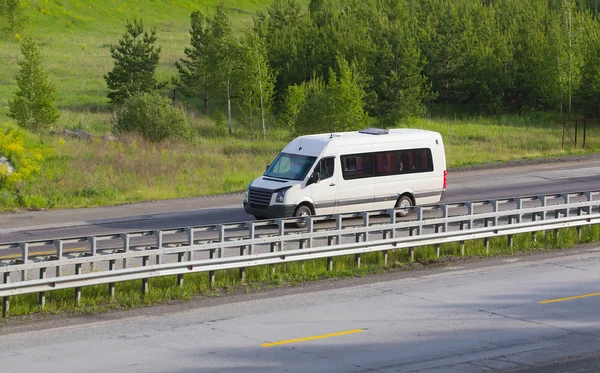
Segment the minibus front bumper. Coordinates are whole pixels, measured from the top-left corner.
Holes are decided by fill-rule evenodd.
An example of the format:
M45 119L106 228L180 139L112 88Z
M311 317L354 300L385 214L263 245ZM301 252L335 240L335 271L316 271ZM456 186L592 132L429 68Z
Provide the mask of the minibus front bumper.
M244 208L247 213L258 217L270 219L271 218L277 218L292 217L294 212L295 206L293 205L271 205L266 208L260 208L252 207L248 201L244 201Z

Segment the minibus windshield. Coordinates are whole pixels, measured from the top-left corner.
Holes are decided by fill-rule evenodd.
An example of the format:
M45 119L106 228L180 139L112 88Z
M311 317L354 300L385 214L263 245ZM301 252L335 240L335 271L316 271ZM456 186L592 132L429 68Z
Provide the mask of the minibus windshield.
M263 176L292 180L303 180L315 161L316 157L307 156L287 153L280 153L279 155L267 170Z

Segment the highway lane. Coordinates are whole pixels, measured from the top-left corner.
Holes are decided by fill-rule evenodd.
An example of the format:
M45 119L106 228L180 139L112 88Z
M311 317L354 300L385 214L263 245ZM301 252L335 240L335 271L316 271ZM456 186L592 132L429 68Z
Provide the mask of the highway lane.
M28 212L17 214L0 214L0 243L92 235L224 223L252 220L252 216L246 214L241 206L243 196L238 194L224 196L204 197L100 208ZM447 202L455 202L594 190L600 190L600 168L597 157L585 157L577 161L528 164L519 166L499 167L467 171L453 170L449 172L448 189L443 200Z
M35 326L28 331L18 325L0 328L0 358L3 373L39 371L63 373L76 372L166 372L183 373L202 372L217 373L238 370L246 372L461 372L465 373L500 372L540 373L550 366L577 367L598 367L600 354L600 248L588 247L573 251L473 263L462 262L450 267L312 284L308 292L301 287L265 294L249 294L220 299L206 299L171 310L167 307L92 317L71 318Z

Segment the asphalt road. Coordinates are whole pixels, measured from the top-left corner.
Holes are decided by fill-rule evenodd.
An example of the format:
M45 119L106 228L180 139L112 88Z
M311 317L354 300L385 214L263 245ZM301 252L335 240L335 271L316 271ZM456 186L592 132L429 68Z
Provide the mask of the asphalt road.
M461 261L457 266L416 272L405 272L359 279L327 281L302 288L286 289L214 300L203 299L172 308L163 307L99 316L50 320L25 326L14 324L0 328L1 373L44 370L51 372L228 372L236 369L253 372L484 372L494 371L526 373L600 371L600 317L597 310L600 305L600 248L587 248L572 252L529 257L470 263ZM231 222L251 219L241 208L241 194L101 208L29 212L0 215L0 242L41 239ZM597 156L578 159L474 170L451 171L445 201L453 202L595 190L600 190L600 168Z
M0 243L86 236L91 235L225 223L252 220L253 217L245 213L242 207L243 194L162 201L109 207L66 210L35 211L12 214L0 214ZM443 201L450 202L469 201L583 191L600 190L600 156L586 156L578 159L554 160L547 163L534 162L521 165L470 170L450 170L448 178L448 188Z
M250 372L458 372L465 373L488 372L587 372L600 370L600 292L600 248L589 247L572 251L480 262L459 262L452 266L357 279L335 280L289 289L197 301L179 305L87 317L42 320L37 324L25 326L17 323L0 329L0 357L2 373L43 371L48 373L91 372L207 372L211 373L239 371Z

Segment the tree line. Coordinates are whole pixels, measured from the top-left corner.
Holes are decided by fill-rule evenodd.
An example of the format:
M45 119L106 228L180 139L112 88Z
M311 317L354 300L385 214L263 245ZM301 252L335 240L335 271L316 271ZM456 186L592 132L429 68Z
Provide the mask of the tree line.
M599 116L600 44L599 0L384 0L312 0L307 11L303 12L295 0L276 0L266 12L257 17L255 27L266 40L270 65L277 72L276 95L278 100L284 99L290 88L314 79L329 79L331 68L336 69L336 60L339 53L351 64L360 86L364 91L364 109L371 116L392 124L400 118L412 115L420 115L427 109L436 112L457 111L482 114L517 113L533 110L555 111L561 113Z
M224 6L219 7L213 18L206 18L197 12L192 15L192 42L179 66L179 88L186 98L200 98L204 109L208 113L211 100L223 95L242 102L248 113L256 113L259 97L273 108L279 122L299 133L353 129L375 121L378 125L392 126L404 118L422 115L428 111L435 114L461 113L490 115L548 111L563 115L600 116L600 0L311 0L306 10L295 0L275 0L267 10L256 15L252 26L239 43L233 36ZM266 82L261 96L255 87Z
M142 22L137 20L127 24L125 35L110 49L116 65L105 75L110 102L127 109L129 100L144 101L143 107L161 106L166 119L170 110L179 110L157 93L169 86L174 100L201 110L207 115L225 108L229 132L233 132L232 106L239 108L238 122L246 122L252 129L256 123L264 136L269 119L295 133L350 130L369 124L392 127L404 118L426 114L492 114L548 111L563 115L600 117L600 0L311 0L306 9L296 0L275 0L265 11L257 13L251 26L239 36L235 35L223 1L212 15L194 12L190 16L190 45L183 51L185 56L176 63L177 75L169 82L158 82L154 76L160 54L155 30L145 31ZM139 117L139 108L129 107L130 117ZM123 122L120 126L122 130L142 129Z

